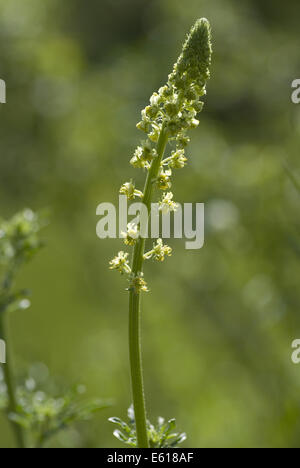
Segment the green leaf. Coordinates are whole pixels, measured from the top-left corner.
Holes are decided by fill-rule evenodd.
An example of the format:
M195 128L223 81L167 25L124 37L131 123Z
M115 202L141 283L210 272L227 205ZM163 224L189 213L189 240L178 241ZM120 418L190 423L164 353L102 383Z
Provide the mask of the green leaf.
M175 448L187 439L185 433L180 434L171 432L176 428L176 419L171 419L166 423L164 418L159 417L158 420L157 426L152 425L148 420L147 423L147 428L149 443L151 448ZM132 407L130 407L128 411L129 424L116 417L109 418L109 421L118 426L121 430L118 429L113 432L114 436L120 441L133 447L137 447L136 427L135 426L134 412Z

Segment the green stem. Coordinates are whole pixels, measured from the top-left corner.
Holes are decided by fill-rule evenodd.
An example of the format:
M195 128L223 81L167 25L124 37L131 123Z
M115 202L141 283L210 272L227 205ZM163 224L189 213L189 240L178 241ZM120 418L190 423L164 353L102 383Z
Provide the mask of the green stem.
M26 448L22 429L19 425L14 422L10 420L9 415L17 412L17 404L15 392L15 387L12 372L11 366L10 355L8 348L6 351L6 362L3 366L3 372L6 385L7 389L8 402L8 406L6 412L15 436L16 442L19 448ZM5 311L1 310L0 313L0 338L5 342L7 347L5 316Z
M140 293L130 289L129 306L129 344L133 400L135 415L137 438L137 444L139 448L149 448L149 443L147 433L146 410L144 391L142 364L140 312ZM144 191L143 202L150 214L153 188L156 179L157 179L161 163L166 147L168 140L168 135L166 130L163 126L157 145L157 156L153 161L147 177ZM145 251L145 238L140 238L137 242L134 249L132 269L133 276L143 272L144 253Z

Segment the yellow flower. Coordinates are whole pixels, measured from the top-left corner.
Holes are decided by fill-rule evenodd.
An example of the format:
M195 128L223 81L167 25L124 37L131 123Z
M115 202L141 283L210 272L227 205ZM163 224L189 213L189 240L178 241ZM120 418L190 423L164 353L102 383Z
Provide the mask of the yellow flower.
M173 193L171 192L167 192L169 193L164 193L163 196L162 200L159 203L159 207L160 211L164 214L166 214L173 211L177 211L178 207L178 204L173 201Z
M124 240L124 243L127 245L131 246L135 245L136 242L140 235L139 227L138 224L134 223L129 223L127 226L127 232L122 232L121 235Z
M112 270L116 270L120 272L122 274L127 273L125 274L129 274L131 273L131 269L129 265L129 261L128 260L129 254L122 251L120 251L116 257L114 259L109 262L111 271Z
M143 193L135 188L135 186L132 181L124 183L120 189L120 194L124 195L129 199L127 200L132 200L137 197L140 198L144 197L143 196Z
M132 275L130 281L130 285L129 290L134 290L135 293L138 294L141 292L149 292L149 290L147 286L147 284L144 279L144 275L143 273L139 273L136 275Z
M153 245L153 250L150 251L144 255L144 259L149 259L153 257L155 260L163 262L164 261L166 256L171 256L172 254L172 248L167 245L164 245L162 239L158 239L156 244Z

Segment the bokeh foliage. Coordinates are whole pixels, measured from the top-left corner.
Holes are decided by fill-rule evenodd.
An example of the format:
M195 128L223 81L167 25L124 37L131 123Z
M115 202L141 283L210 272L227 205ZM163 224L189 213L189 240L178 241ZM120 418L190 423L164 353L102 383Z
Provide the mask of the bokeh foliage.
M52 211L51 223L45 232L47 246L34 264L29 265L19 280L33 289L32 309L11 317L10 330L19 375L32 362L43 362L69 385L84 381L91 396L113 397L118 404L108 416L118 414L125 418L130 396L127 350L127 298L122 279L108 271L107 265L120 241L99 241L95 233L97 204L103 201L115 201L118 188L128 177L144 177L133 171L128 175L128 163L140 135L134 126L151 93L165 82L167 73L177 56L185 33L197 17L206 16L211 21L214 35L214 58L206 105L199 129L193 135L189 167L175 178L174 189L177 202L206 202L206 245L200 252L187 252L182 241L171 242L175 255L161 268L147 266L153 293L143 300L145 376L149 410L154 421L161 413L168 419L175 417L179 427L188 433L187 446L300 446L300 368L290 362L291 341L300 335L300 299L298 283L300 272L299 195L286 170L299 177L300 108L290 102L291 83L300 73L299 42L300 2L291 0L285 6L279 0L191 0L184 2L177 0L89 0L42 0L0 0L0 77L7 82L7 104L0 107L0 215L7 218L27 205L35 209L48 208ZM59 446L116 446L104 413L79 430L65 434L54 442ZM12 444L6 422L0 417L0 447Z

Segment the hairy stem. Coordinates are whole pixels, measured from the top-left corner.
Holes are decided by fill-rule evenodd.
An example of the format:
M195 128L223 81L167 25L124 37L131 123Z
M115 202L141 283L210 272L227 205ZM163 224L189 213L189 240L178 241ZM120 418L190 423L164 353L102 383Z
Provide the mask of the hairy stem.
M146 413L142 365L141 337L140 310L140 293L130 289L129 306L129 339L130 355L131 373L133 400L135 414L137 438L137 443L139 448L149 448L149 443L147 434ZM147 177L144 191L143 202L150 213L152 197L153 187L158 175L161 163L166 147L168 139L168 133L163 125L157 145L157 156L153 161ZM132 270L133 276L143 272L143 267L145 247L145 238L140 238L137 242L134 250Z
M24 438L23 431L20 425L17 424L9 419L9 414L17 412L17 404L15 392L15 388L11 365L9 349L7 349L6 356L6 362L3 366L3 371L5 382L7 388L8 404L6 412L15 436L16 441L18 448L26 448ZM6 335L5 311L2 310L0 313L0 338L7 343Z

